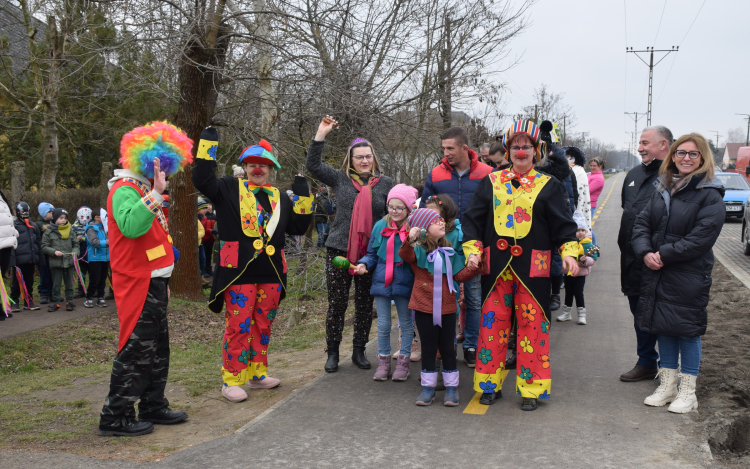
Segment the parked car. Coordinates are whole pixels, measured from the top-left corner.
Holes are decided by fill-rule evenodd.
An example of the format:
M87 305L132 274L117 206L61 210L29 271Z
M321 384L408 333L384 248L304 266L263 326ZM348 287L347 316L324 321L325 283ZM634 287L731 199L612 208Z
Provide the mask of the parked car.
M737 173L721 172L715 175L721 182L725 189L724 201L726 210L726 215L727 219L732 218L745 218L745 214L748 198L750 198L750 186L743 176Z

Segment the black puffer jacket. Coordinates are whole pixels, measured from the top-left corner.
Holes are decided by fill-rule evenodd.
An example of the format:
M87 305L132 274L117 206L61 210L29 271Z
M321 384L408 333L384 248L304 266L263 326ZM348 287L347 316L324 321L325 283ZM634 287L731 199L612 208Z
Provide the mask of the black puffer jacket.
M659 160L653 160L647 165L638 165L628 172L622 187L621 200L623 210L618 238L618 244L621 254L621 292L628 296L638 296L640 291L641 273L644 265L642 257L634 255L631 244L634 223L637 216L650 201L658 185L658 170L663 161Z
M35 264L39 264L42 255L41 246L41 233L34 223L30 223L32 228L29 228L22 219L14 219L14 228L19 232L17 248L13 251L11 265Z
M694 337L705 333L707 324L707 307L712 279L711 274L714 262L712 248L721 231L726 215L723 199L724 189L718 180L703 183L704 175L700 174L693 177L673 195L661 187L653 196L651 201L637 217L633 231L632 245L635 255L642 259L646 254L659 251L663 267L655 271L643 265L640 297L635 323L641 331L662 335Z

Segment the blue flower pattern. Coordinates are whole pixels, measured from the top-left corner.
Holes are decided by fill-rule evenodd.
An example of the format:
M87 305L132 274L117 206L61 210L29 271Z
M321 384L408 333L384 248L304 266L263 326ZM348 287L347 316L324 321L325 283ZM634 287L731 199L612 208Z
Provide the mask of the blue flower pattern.
M483 321L482 326L487 328L491 328L495 320L495 313L491 311L489 312L484 314L483 317Z
M244 307L245 306L245 302L249 300L250 299L240 292L230 291L231 301L232 304L236 304L240 307Z

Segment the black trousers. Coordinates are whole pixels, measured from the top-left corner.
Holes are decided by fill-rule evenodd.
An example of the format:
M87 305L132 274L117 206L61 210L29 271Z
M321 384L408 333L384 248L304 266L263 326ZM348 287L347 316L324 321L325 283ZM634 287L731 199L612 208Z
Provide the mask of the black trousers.
M168 295L167 294L168 278L151 278L148 294L140 317L127 343L114 359L110 383L110 390L100 415L100 424L107 424L121 417L135 418L135 402L140 399L139 413L149 413L169 406L169 402L164 394L167 381L170 355L167 316Z
M564 305L571 308L575 297L576 307L585 307L584 296L585 276L576 277L570 276L564 276L565 292L565 298Z
M415 311L415 320L421 341L422 353L422 371L436 371L436 361L437 351L440 350L444 370L449 371L457 370L457 363L454 346L455 338L456 314L446 314L442 315L442 327L433 325L433 314Z
M348 271L335 268L332 263L335 256L345 256L347 252L327 247L326 268L326 275L329 306L326 319L326 341L339 343L342 339L346 311L349 303L349 292L353 280L355 287L354 303L355 309L355 315L353 325L353 338L368 341L374 313L374 297L370 295L373 273L362 275L350 275Z
M88 263L89 283L86 294L87 299L104 298L105 292L106 281L109 268L109 262L101 262L93 261Z
M22 264L17 266L21 271L26 288L31 296L33 297L33 287L35 271L35 264ZM19 300L21 297L21 292L19 283L14 268L12 273L11 298L14 302L20 306ZM25 303L25 297L23 299Z
M14 248L8 248L0 249L0 275L5 275L10 265L11 255Z

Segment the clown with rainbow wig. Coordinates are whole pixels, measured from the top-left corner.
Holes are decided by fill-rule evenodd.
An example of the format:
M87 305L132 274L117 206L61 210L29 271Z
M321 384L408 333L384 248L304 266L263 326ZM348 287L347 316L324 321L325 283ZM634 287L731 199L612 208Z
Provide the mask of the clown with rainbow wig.
M482 278L482 305L474 383L474 390L482 393L480 404L491 405L499 397L507 372L505 366L512 315L516 316L517 332L517 363L515 389L522 398L522 410L536 410L539 399L549 399L551 390L551 376L549 339L550 265L553 250L560 250L564 265L574 276L578 269L576 261L578 250L576 234L577 224L570 218L565 187L557 179L534 169L534 165L546 154L544 141L539 139L540 129L533 121L523 120L514 123L503 135L504 156L512 163L510 167L487 175L479 184L462 219L463 249L469 264L477 265L482 261L485 268Z
M279 380L269 376L267 354L271 332L271 327L281 301L286 295L287 266L284 249L286 235L304 235L313 219L313 200L306 179L299 173L293 182L291 199L267 182L270 172L281 168L269 143L264 140L243 150L238 159L248 178L226 176L216 179L218 136L216 129L209 127L202 132L195 166L192 176L195 187L215 204L217 225L221 233L219 264L214 279L208 305L211 311L218 314L224 311L226 326L222 344L222 395L231 402L240 402L248 397L242 386L249 382L248 389L269 389L279 385Z
M121 169L116 170L110 182L107 204L109 241L113 288L120 326L118 352L113 363L109 392L100 416L99 434L103 436L136 436L153 432L153 424L173 424L187 419L187 413L172 411L164 393L169 369L169 341L167 320L168 282L179 254L173 246L166 218L162 210L166 178L180 171L192 161L192 142L183 131L165 122L154 122L131 130L121 139ZM134 404L139 400L139 412L136 420Z

